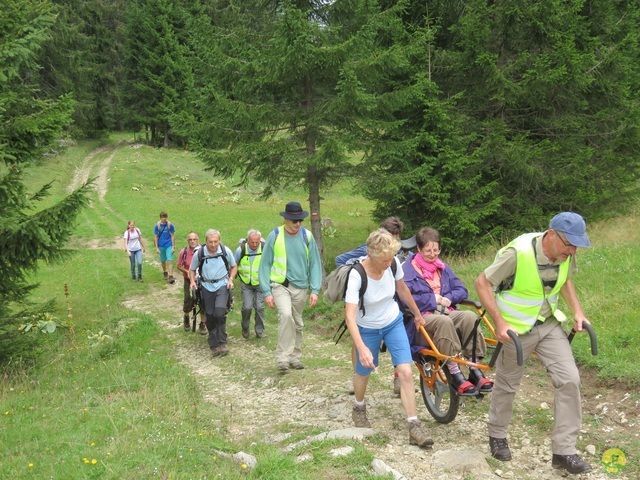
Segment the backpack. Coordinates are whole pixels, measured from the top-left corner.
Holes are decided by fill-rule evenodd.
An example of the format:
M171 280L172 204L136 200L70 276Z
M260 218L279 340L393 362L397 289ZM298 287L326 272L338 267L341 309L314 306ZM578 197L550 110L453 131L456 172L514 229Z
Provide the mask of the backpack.
M158 232L158 237L159 237L166 231L170 232L172 224L169 220L166 224L162 224L159 220L156 225Z
M221 279L209 280L203 279L201 272L202 272L202 267L206 261L211 259L222 258L228 275L230 275L230 268L226 253L226 249L223 243L221 241L219 244L222 253L210 256L203 252L207 251L206 244L201 244L198 248L196 253L198 260L198 269L197 267L198 276L205 281L210 281L214 282ZM229 291L226 309L226 313L229 313L233 308L234 300L232 291Z
M130 231L131 230L127 229L127 242L131 241L130 240ZM141 237L141 233L139 229L136 227L135 226L135 230L137 233L139 238Z
M326 286L323 290L323 297L327 299L330 303L335 303L344 300L348 284L348 280L351 270L354 269L358 272L361 278L361 285L359 291L359 308L361 309L363 316L366 314L364 306L364 295L368 285L368 281L366 273L362 265L359 260L354 260L352 263L343 265L337 268L328 275L326 279ZM334 340L337 334L336 345L347 330L346 323L344 319L334 335ZM394 259L390 266L394 280L397 272L397 263Z
M301 227L303 238L304 241L308 249L310 242L308 238L307 230L303 227ZM274 242L274 244L279 234L279 227L277 227L273 230L275 231Z
M239 264L242 259L246 256L254 256L261 255L261 253L257 254L259 253L248 254L245 248L247 241L246 239L242 238L239 243L240 251L241 253L237 263ZM260 242L261 246L261 251L264 250L265 242L265 240L261 238Z
M222 251L222 253L211 256L203 253L207 251L206 244L201 244L197 251L198 265L197 271L199 276L202 278L202 267L206 261L211 259L222 258L228 275L230 274L230 268L226 254L226 249L223 243L220 241L219 245ZM202 280L209 282L214 282L221 279L214 280L210 280L204 279Z

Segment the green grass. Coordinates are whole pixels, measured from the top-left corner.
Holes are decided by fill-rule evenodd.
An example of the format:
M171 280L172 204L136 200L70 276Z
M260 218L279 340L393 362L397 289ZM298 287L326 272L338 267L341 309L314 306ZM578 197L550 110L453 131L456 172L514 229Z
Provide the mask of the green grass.
M80 215L72 245L78 246L75 254L57 265L43 265L36 278L40 285L33 298L38 302L53 298L59 303L55 315L62 326L52 335L30 333L41 356L32 370L4 368L7 374L0 387L0 440L5 454L0 458L0 477L7 478L230 478L292 479L333 478L373 478L366 467L372 459L360 442L348 442L356 448L356 455L336 459L326 453L336 444L325 441L313 446L314 461L303 466L294 463L297 452L285 454L274 445L228 444L224 436L232 417L225 406L202 401L201 388L186 368L174 360L171 336L151 318L120 306L132 293L127 259L121 249L84 249L93 240L120 245L127 220L134 219L151 247L153 227L161 210L167 210L177 230L178 247L191 229L202 235L209 228L220 229L224 243L234 248L249 228L259 228L265 235L282 221L279 213L287 201L298 200L308 206L307 194L296 186L267 201L261 198L262 185L255 183L238 189L232 180L222 180L202 171L202 164L188 152L132 146L129 136L120 135L101 142L84 142L28 171L27 182L32 191L53 179L52 195L43 206L66 194L66 187L88 153L103 145L106 149L91 162L101 162L113 154L104 203L94 192L91 207ZM584 310L597 330L600 352L596 358L590 355L586 334L576 337L574 349L579 362L593 368L602 379L623 381L634 387L640 383L640 371L635 367L640 331L639 273L634 260L640 256L640 206L633 216L588 226L594 247L578 252L579 273L574 279ZM345 182L323 193L322 216L331 218L336 234L325 239L325 261L332 270L334 256L361 244L376 225L370 218L371 203L353 193L358 187ZM472 286L475 278L490 262L499 245L491 245L481 254L465 258L443 255L474 294ZM329 339L342 316L341 306L322 303L306 313L307 327ZM261 447L259 468L249 472L213 451L256 453ZM145 256L144 276L159 281L161 273L147 262L157 259L151 248ZM547 418L531 410L531 423L548 430ZM258 372L244 372L247 384L257 380ZM150 283L133 284L141 294L151 289ZM332 362L328 359L309 366L327 368ZM129 141L124 148L112 148L121 139ZM585 422L598 423L597 415L585 418ZM296 431L300 439L314 432ZM240 335L238 326L231 328L230 335ZM285 431L284 422L273 431ZM69 288L69 297L64 296L64 284Z

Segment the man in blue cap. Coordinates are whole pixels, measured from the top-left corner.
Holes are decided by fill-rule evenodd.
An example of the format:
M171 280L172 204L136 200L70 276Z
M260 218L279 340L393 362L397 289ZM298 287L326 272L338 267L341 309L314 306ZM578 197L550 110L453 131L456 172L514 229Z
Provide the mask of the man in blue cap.
M589 323L581 308L571 277L577 271L575 259L577 247L590 247L585 222L581 216L572 212L562 212L552 218L548 231L522 235L500 250L492 264L476 279L475 286L481 302L494 321L497 340L505 345L496 363L495 379L488 420L489 443L492 456L501 461L510 461L512 457L507 440L507 433L513 410L513 401L524 371L524 366L517 365L514 345L507 333L510 329L519 335L524 360L535 350L538 358L546 368L554 386L555 425L552 435L552 467L576 474L591 471L591 466L576 454L576 442L582 419L579 373L566 334L561 325L567 318L558 308L558 295L562 296L573 315L575 331L583 331L583 323Z

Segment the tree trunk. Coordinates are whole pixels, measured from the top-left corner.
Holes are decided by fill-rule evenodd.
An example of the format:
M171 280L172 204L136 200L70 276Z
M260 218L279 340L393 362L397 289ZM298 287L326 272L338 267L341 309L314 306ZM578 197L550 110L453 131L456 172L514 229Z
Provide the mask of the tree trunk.
M324 283L324 259L323 255L324 251L320 218L320 179L316 166L310 165L307 170L307 180L309 192L309 202L311 217L311 230L317 244L319 251L322 265L323 281ZM316 152L316 137L314 127L310 122L313 112L313 86L310 78L306 76L304 86L307 112L310 114L307 117L308 121L305 130L305 144L307 157L310 158L314 156Z
M169 146L169 126L168 122L165 122L164 125L164 137L163 146L164 148L168 148Z

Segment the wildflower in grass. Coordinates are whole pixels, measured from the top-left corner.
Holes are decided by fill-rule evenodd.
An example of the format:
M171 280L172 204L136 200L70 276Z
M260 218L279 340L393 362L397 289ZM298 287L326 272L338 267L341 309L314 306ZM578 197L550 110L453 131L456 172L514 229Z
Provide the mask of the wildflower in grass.
M5 411L5 415L9 415L9 411Z
M95 446L95 442L91 442L90 446L92 447Z
M34 466L34 464L33 463L29 463L29 465L28 465L30 468Z
M123 406L121 406L121 410L125 410L125 407Z
M97 461L95 458L91 460L91 464L96 464L97 462Z
M83 461L85 464L89 464L90 462L88 458L84 457L83 460Z
M106 452L106 455L109 456L111 455L111 452Z

